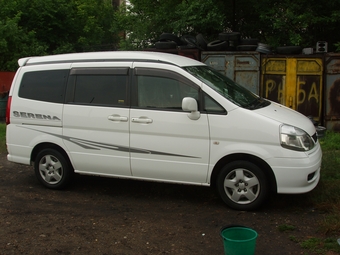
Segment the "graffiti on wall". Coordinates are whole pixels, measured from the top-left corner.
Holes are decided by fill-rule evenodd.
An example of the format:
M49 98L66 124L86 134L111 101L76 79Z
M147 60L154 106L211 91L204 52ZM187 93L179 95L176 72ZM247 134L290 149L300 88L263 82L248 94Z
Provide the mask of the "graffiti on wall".
M262 89L262 96L268 99L279 103L297 110L307 116L312 116L316 118L320 117L321 103L322 103L321 96L321 80L320 76L314 75L298 75L296 78L296 84L287 84L285 75L264 75L264 83Z

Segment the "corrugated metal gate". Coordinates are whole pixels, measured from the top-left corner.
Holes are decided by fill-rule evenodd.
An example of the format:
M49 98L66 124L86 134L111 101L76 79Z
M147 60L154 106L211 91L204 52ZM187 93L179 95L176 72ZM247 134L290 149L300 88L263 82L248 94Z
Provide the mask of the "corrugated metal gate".
M323 65L323 61L322 57L311 57L299 56L289 57L283 56L281 57L275 56L262 57L261 76L261 96L289 107L307 116L313 116L314 120L319 122L322 121L322 107Z

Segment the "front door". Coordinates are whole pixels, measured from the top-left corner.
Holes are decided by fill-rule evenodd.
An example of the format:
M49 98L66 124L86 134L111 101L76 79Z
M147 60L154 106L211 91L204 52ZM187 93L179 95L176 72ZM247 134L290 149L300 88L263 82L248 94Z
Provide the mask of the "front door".
M183 111L181 107L183 97L191 97L196 99L200 104L200 91L199 86L195 84L180 74L183 70L169 65L166 70L159 69L159 65L150 63L147 68L140 66L136 62L134 69L133 93L135 96L133 100L130 115L130 150L132 175L138 178L171 181L189 183L206 183L209 158L209 131L207 115L202 112L199 120L192 120L188 117L188 113ZM170 72L168 69L174 69Z

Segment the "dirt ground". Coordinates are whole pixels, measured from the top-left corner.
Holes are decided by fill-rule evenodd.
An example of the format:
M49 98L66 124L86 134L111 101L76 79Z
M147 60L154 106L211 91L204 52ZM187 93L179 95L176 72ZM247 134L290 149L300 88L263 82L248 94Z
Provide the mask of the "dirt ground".
M310 194L294 196L290 195L277 196L260 210L255 212L242 212L232 210L225 206L210 188L193 186L178 185L83 176L77 176L72 184L68 189L61 191L50 190L43 187L34 176L33 168L8 162L5 154L0 154L0 254L100 254L104 255L115 254L195 254L224 254L223 242L220 233L221 227L232 224L237 224L249 227L257 231L258 235L255 254L260 255L314 254L304 249L295 241L309 237L319 236L317 223L324 216L301 201ZM295 226L294 230L280 232L278 226Z

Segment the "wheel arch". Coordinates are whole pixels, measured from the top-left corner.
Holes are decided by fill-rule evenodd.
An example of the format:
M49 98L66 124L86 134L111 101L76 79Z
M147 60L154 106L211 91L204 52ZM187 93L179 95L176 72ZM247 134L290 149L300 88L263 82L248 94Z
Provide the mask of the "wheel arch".
M215 188L216 187L217 177L222 168L227 164L234 161L241 160L250 162L258 166L265 174L268 179L267 179L270 191L277 193L277 184L275 176L271 168L264 160L260 158L250 154L240 153L236 153L234 154L227 155L219 160L214 167L211 175L210 178L211 187Z
M36 145L32 151L30 159L32 165L34 162L39 152L43 150L44 149L54 149L63 155L68 162L69 164L72 168L73 170L73 166L69 157L65 150L60 146L56 144L52 143L44 142L46 143L41 143Z

